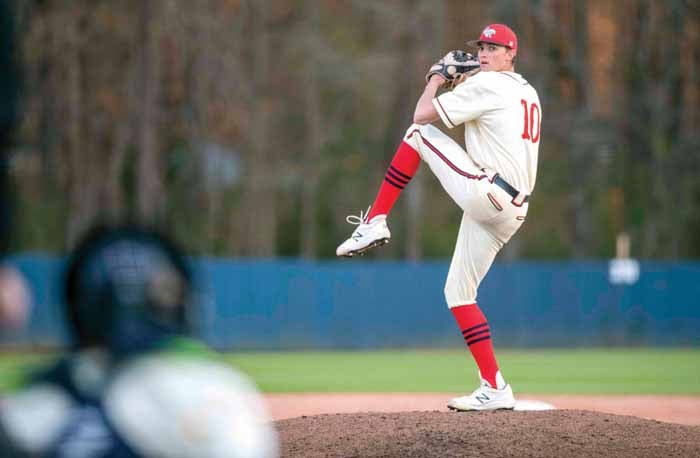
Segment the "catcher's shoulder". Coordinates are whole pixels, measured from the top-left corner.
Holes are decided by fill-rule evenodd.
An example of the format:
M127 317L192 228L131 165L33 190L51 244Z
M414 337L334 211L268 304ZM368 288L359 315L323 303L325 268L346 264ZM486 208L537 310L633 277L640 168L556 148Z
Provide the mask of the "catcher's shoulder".
M55 437L59 435L73 412L74 404L69 395L62 389L54 384L41 382L30 386L25 389L4 398L0 404L0 430L17 446L23 450L41 450L47 447Z
M132 445L147 456L195 456L204 458L221 455L215 451L228 450L235 456L277 457L277 438L261 395L254 383L244 374L221 362L205 359L170 357L154 357L139 360L123 371L112 384L105 402L106 409L116 427Z

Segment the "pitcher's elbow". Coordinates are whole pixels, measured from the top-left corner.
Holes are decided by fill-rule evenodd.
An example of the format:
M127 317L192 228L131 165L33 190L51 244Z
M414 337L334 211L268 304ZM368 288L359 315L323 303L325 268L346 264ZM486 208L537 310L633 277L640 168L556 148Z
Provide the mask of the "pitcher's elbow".
M415 113L413 118L413 122L416 124L423 125L427 124L430 122L427 118L427 117L418 113Z

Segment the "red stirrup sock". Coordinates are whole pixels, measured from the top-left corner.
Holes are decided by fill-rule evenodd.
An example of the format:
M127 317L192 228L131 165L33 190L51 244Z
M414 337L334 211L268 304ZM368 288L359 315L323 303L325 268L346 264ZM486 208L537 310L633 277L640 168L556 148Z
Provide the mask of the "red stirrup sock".
M377 215L384 214L388 215L401 192L415 174L420 164L421 159L417 152L406 142L402 141L397 150L386 173L383 182L367 217L367 221Z
M488 322L480 309L476 303L454 307L451 309L465 340L468 347L479 368L482 377L490 384L492 388L497 388L496 375L499 369L494 353Z

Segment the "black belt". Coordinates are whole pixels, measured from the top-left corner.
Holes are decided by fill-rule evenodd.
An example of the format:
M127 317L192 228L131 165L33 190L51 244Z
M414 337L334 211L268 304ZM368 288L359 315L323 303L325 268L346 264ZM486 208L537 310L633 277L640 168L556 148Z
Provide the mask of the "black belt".
M514 199L520 194L517 190L501 177L500 175L496 174L494 177L493 182L504 190ZM530 195L528 195L523 198L522 202L525 203L529 201Z

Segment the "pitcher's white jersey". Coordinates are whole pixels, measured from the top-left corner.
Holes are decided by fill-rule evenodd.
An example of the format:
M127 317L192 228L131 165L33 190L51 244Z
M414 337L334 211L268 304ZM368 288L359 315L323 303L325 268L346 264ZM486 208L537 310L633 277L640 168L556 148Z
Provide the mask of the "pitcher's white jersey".
M541 107L537 92L520 74L512 72L480 72L468 79L453 90L433 99L433 103L444 124L450 128L465 123L465 146L470 157L477 167L496 172L517 189L525 193L531 193L535 186L540 133Z

